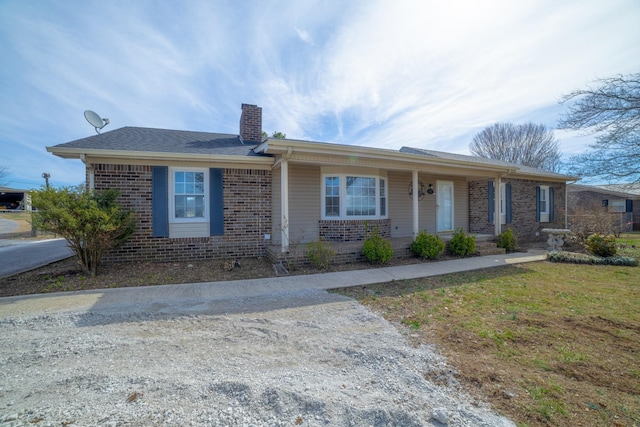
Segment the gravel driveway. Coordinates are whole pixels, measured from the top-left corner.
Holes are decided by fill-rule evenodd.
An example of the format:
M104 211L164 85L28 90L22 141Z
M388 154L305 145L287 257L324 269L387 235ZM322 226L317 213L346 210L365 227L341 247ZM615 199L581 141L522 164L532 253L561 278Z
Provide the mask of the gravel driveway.
M262 297L221 299L216 301L178 301L153 308L153 303L142 311L136 304L102 308L97 304L88 309L26 310L6 297L0 306L0 426L404 426L515 426L512 422L499 416L461 392L445 361L430 347L413 348L400 332L378 315L350 299L320 290L280 293ZM449 379L449 386L439 386L425 379L425 374L433 371Z

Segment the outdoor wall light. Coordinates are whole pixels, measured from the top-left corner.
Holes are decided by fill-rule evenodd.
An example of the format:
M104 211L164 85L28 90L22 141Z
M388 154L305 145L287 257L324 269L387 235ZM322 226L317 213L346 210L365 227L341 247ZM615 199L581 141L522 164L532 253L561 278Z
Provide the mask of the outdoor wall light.
M431 184L428 184L428 186L427 193L431 195L434 194L433 184L429 183Z

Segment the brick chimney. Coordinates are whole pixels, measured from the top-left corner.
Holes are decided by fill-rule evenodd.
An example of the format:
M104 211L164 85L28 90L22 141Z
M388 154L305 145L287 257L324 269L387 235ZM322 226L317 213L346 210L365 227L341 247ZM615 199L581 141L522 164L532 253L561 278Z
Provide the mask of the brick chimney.
M246 142L254 142L259 143L262 139L262 108L256 105L246 104L242 104L241 108L242 110L239 129L242 140Z

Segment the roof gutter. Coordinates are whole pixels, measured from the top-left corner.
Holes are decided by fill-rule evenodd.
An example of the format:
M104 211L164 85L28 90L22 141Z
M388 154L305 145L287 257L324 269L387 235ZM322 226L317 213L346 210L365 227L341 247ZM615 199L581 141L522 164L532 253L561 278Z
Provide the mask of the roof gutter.
M90 149L83 149L79 150L75 148L46 147L47 151L62 158L71 159L79 159L86 163L87 156L104 157L118 159L129 159L134 158L148 160L171 160L202 161L221 160L227 163L253 163L267 165L271 165L275 160L270 157L235 155L213 155L209 154L177 153L137 151L129 151Z
M346 156L351 157L355 155L359 155L364 158L380 160L393 160L412 163L418 165L456 166L469 168L475 170L498 172L507 174L514 171L513 167L486 165L480 165L474 162L467 162L458 160L437 158L432 158L425 156L419 156L412 153L403 153L399 151L364 147L291 140L269 139L255 148L253 152L273 154L290 155L294 151L301 154L316 154L340 156Z

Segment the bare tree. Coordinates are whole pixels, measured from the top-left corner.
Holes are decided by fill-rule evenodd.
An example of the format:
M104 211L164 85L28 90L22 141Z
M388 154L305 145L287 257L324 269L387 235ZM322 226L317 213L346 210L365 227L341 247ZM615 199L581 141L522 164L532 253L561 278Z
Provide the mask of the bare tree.
M555 137L552 130L547 129L543 124L526 123L521 125L516 125L509 123L498 122L475 135L469 147L472 154L481 157L500 160L508 162L555 172L559 169L561 155L558 148L558 142Z
M596 134L596 142L589 147L594 150L569 158L570 173L593 179L600 178L611 180L625 179L631 181L640 182L640 73L596 80L598 86L574 91L562 97L560 103L573 101L566 114L559 122L559 127L565 129L582 130Z
M8 185L8 181L5 179L10 175L9 170L8 168L4 166L0 166L0 185Z

